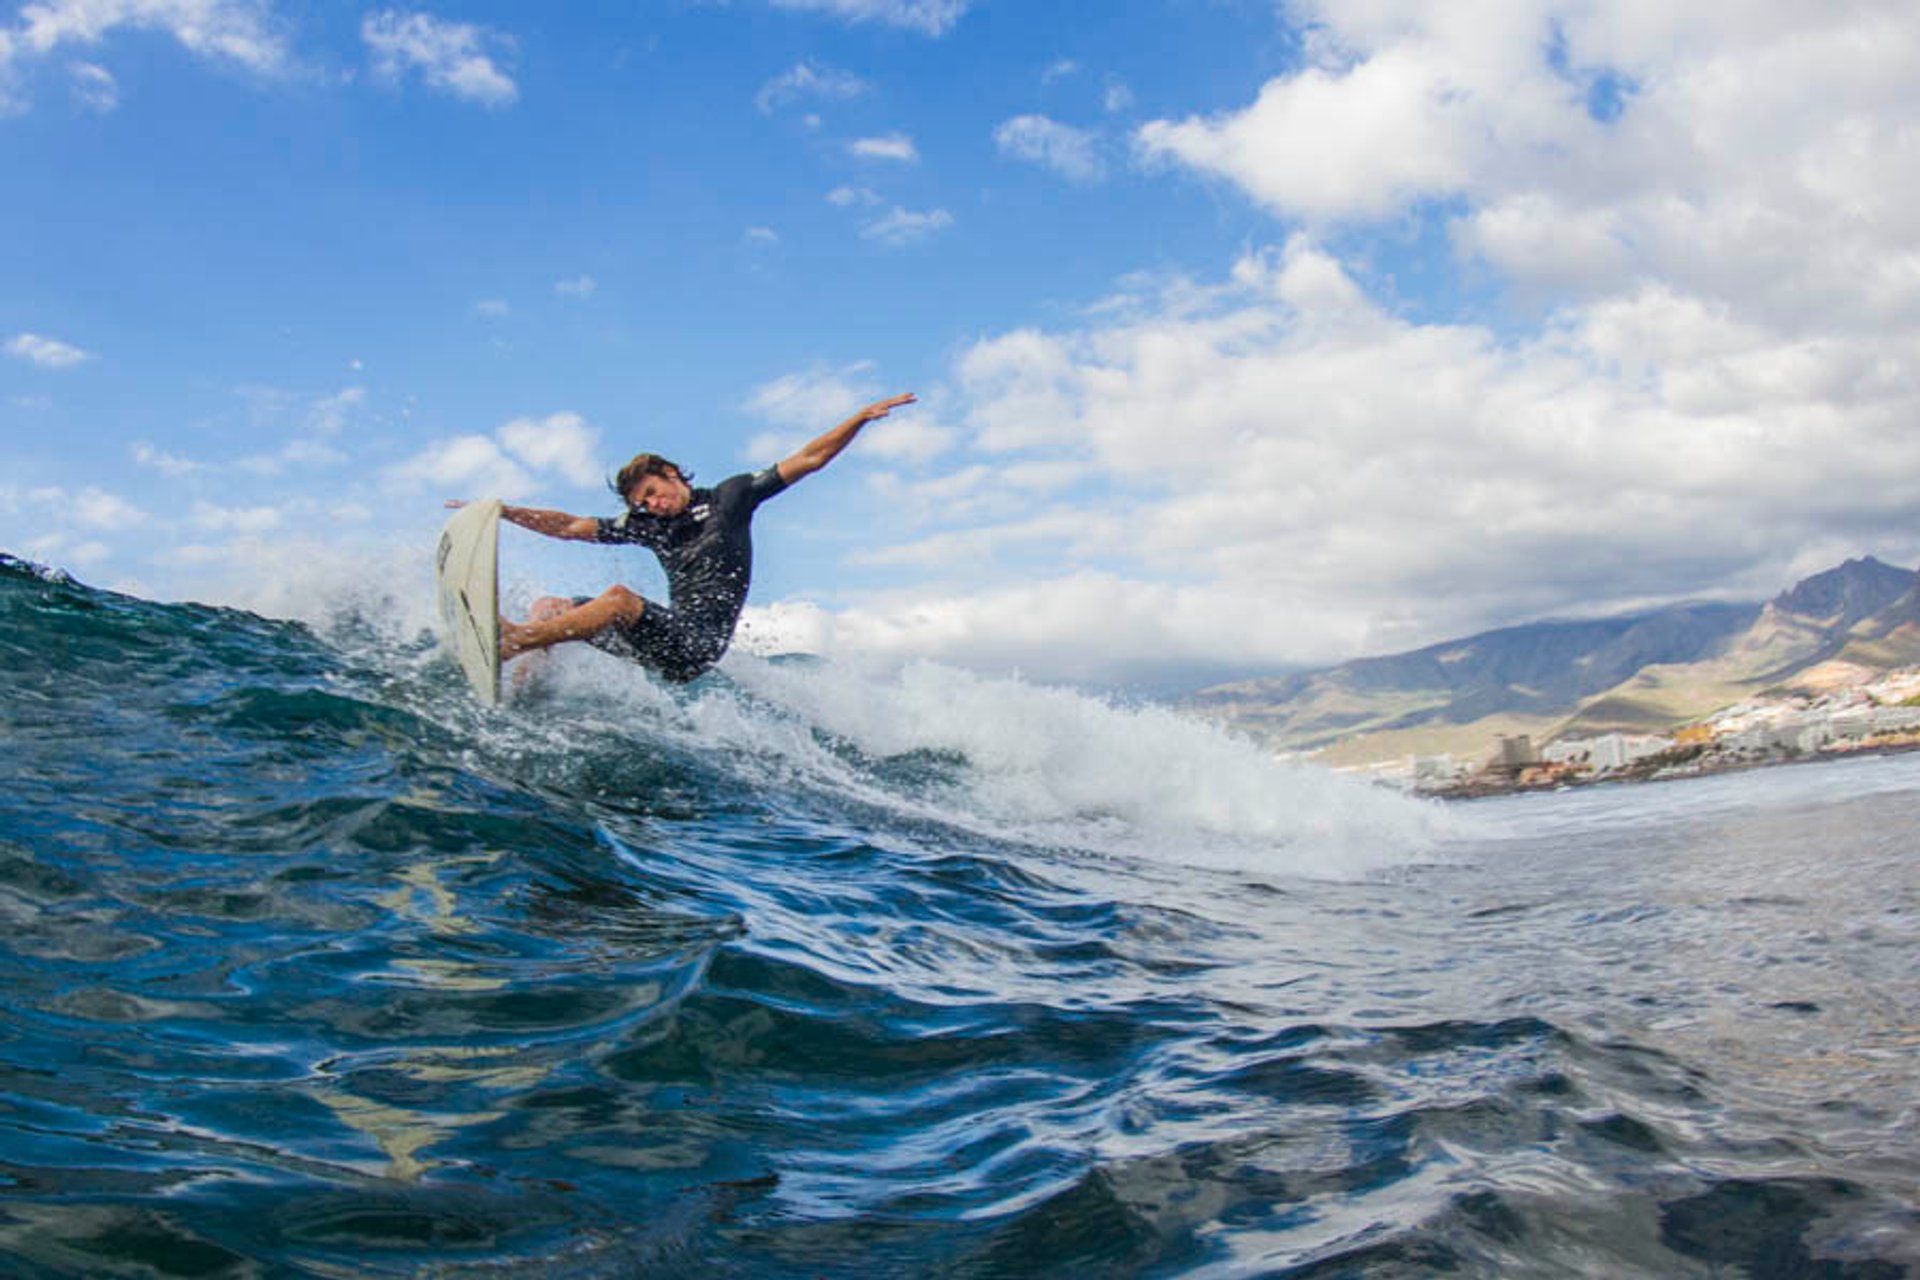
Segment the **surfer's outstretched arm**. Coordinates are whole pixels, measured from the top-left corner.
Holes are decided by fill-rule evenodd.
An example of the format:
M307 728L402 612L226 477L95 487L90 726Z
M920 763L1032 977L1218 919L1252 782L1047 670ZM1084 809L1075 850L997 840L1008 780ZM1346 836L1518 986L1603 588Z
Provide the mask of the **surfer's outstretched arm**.
M540 534L562 540L595 541L598 521L590 517L581 517L558 511L502 505L501 519ZM465 505L464 500L448 500L446 504L450 509Z
M837 426L810 442L776 466L782 481L790 485L822 468L842 451L867 423L886 417L892 410L915 402L915 395L908 393L868 405Z

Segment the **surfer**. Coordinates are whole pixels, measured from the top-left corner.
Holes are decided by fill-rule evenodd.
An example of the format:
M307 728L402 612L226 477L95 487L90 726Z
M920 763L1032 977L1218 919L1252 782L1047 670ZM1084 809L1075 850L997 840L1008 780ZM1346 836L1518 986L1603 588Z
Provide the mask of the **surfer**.
M655 453L638 453L610 483L627 508L613 518L584 517L548 510L503 505L501 518L528 530L556 539L645 546L659 558L668 580L668 603L654 602L618 583L596 597L538 599L523 624L500 620L500 660L578 640L649 667L673 683L690 681L714 665L728 647L748 592L752 556L750 524L758 505L830 463L865 426L916 400L911 393L870 404L773 467L733 476L710 489L692 487L691 474Z

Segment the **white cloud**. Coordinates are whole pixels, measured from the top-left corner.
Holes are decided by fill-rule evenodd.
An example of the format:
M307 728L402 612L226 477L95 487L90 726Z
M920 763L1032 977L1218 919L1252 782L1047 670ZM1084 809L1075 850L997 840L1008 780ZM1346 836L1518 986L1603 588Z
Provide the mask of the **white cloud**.
M765 115L798 101L812 99L842 101L858 97L869 89L866 82L851 73L809 62L802 62L764 84L755 97L756 107Z
M881 390L873 361L863 361L836 368L819 365L763 383L750 394L743 407L755 416L778 427L824 430L856 409L881 397Z
M99 65L77 60L69 65L73 94L76 101L87 108L101 114L109 113L117 108L119 101L118 84L111 73Z
M1462 203L1454 240L1527 287L1605 292L1623 278L1663 279L1695 292L1809 317L1835 306L1883 320L1915 305L1920 259L1911 248L1920 229L1920 140L1908 123L1920 116L1920 25L1897 0L1848 0L1824 6L1769 0L1734 8L1559 0L1516 0L1496 6L1436 6L1396 0L1353 6L1302 0L1295 14L1310 30L1308 66L1271 80L1248 107L1212 117L1149 122L1135 136L1145 155L1227 179L1280 215L1319 222L1389 219L1426 200Z
M746 411L777 429L751 438L745 451L748 458L757 461L784 458L807 440L844 420L858 409L887 395L872 361L862 361L836 368L818 364L757 386L743 405ZM955 446L957 431L941 425L924 404L916 404L864 429L859 446L868 457L920 463L935 458Z
M1013 330L975 342L955 365L970 441L941 474L870 480L902 522L867 560L907 571L924 585L813 617L811 635L830 650L927 657L1054 678L1122 680L1177 668L1227 670L1389 651L1526 618L1730 592L1759 597L1828 558L1870 551L1900 563L1920 562L1911 512L1920 500L1920 383L1913 366L1920 321L1886 329L1838 320L1817 330L1669 283L1627 280L1609 293L1561 307L1538 333L1503 334L1470 322L1415 322L1371 301L1346 265L1303 235L1279 249L1246 255L1221 281L1143 283L1063 330ZM821 377L772 384L777 403Z
M1135 139L1148 157L1228 179L1282 218L1339 226L1345 261L1310 234L1246 256L1218 281L1135 281L1064 328L1011 330L976 341L955 364L968 441L939 475L871 477L912 525L883 545L920 577L966 577L862 603L833 625L868 647L1041 669L1065 652L1078 664L1148 664L1155 648L1265 663L1341 658L1555 612L1625 607L1714 592L1766 593L1830 552L1920 562L1910 514L1920 502L1920 250L1920 24L1891 0L1815 6L1768 0L1738 9L1536 0L1460 8L1392 0L1345 6L1301 0L1307 59L1238 112L1150 123ZM1410 319L1370 262L1424 221L1529 307L1493 327L1423 305ZM1033 601L998 586L1016 578L1059 605ZM1017 468L1059 487L1014 492ZM1067 521L1033 510L1072 494ZM1072 530L1101 529L1097 552Z
M894 472L870 473L867 485L895 510L922 512L931 521L963 520L998 523L1031 514L1035 501L1055 495L1096 474L1094 468L1079 460L996 461L991 465L976 462L961 465L958 470L923 478L907 479ZM942 453L957 443L954 432L942 430Z
M838 207L870 206L882 203L882 198L875 192L867 188L842 185L828 192L825 198L827 202Z
M156 31L170 36L196 56L233 63L261 75L281 75L289 69L288 51L264 0L41 0L21 7L15 27L0 30L0 112L25 109L25 101L11 88L19 62L44 57L65 46L96 47L118 29ZM110 110L115 98L111 74L90 63L75 63L75 88L86 104L98 110Z
M498 298L489 298L480 300L473 304L473 312L479 316L491 319L506 318L511 312L511 307L507 300Z
M900 411L864 429L859 443L864 455L875 460L919 465L930 462L948 453L958 445L961 435L958 429L944 424L928 405L918 405Z
M437 488L447 497L474 499L487 497L518 498L534 492L538 486L530 474L505 454L499 443L490 436L468 435L441 440L386 472L385 479L395 487L410 490Z
M315 401L309 410L307 426L316 435L329 437L339 434L350 417L365 405L367 391L362 387L348 387L332 395L322 397Z
M503 424L492 436L469 434L436 441L411 458L385 471L383 478L389 486L405 490L438 487L446 497L523 497L538 491L543 476L556 476L578 488L595 488L604 476L597 457L599 433L575 413L559 412L542 419L522 418Z
M1109 113L1117 113L1130 109L1134 103L1134 94L1128 85L1117 79L1109 78L1105 86L1102 97L1103 108Z
M952 215L943 208L920 212L910 211L896 206L888 213L865 224L860 233L863 238L877 241L890 246L901 246L922 241L951 226L953 222Z
M930 36L940 36L952 28L970 7L971 0L770 0L775 7L790 10L823 12L854 23L875 22L919 31Z
M558 412L541 419L521 418L509 422L497 430L496 436L509 454L535 471L556 473L574 485L591 489L603 481L605 473L598 459L599 432L574 412Z
M341 465L349 460L348 454L315 435L293 438L276 452L242 457L230 465L247 474L262 477L278 477L291 470L304 470Z
M287 467L302 468L339 465L349 460L349 455L317 438L304 438L290 441L278 455L258 468L269 473L276 473Z
M760 226L753 226L746 229L744 233L744 239L750 244L758 246L770 246L778 244L780 240L779 234L770 227Z
M105 561L111 554L110 547L97 540L77 540L69 534L56 532L32 537L20 547L32 561L74 568L84 568Z
M592 295L597 290L597 281L591 276L583 273L579 276L556 282L553 287L555 293L563 297L584 298Z
M63 499L64 511L72 520L84 527L95 529L113 529L144 522L147 518L147 514L119 496L95 487L88 487L70 499Z
M47 369L68 369L93 358L90 353L68 343L31 333L22 333L10 340L5 347L7 354Z
M282 515L278 508L264 505L247 508L226 508L203 500L195 501L191 516L193 525L203 530L233 532L243 534L259 534L279 527Z
M134 445L131 451L135 462L144 467L149 467L165 476L177 478L203 470L205 464L175 455L156 448L149 443L142 442Z
M1103 177L1104 167L1097 150L1095 136L1091 133L1053 120L1043 115L1031 114L1011 118L995 128L994 141L1002 154L1041 165L1075 182L1093 182Z
M1015 518L964 528L946 530L910 541L882 543L854 554L852 561L860 564L905 566L932 571L950 570L953 565L982 564L1021 558L1027 549L1042 548L1054 560L1084 561L1111 546L1123 533L1119 516L1071 507L1037 508L1028 500L1017 505ZM989 470L989 484L998 478Z
M1480 100L1463 95L1441 63L1416 52L1394 50L1347 69L1313 67L1267 84L1252 107L1219 118L1148 122L1136 136L1148 157L1166 158L1231 179L1280 213L1310 218L1379 217L1412 198L1452 195L1465 188L1489 141L1470 126Z
M918 161L919 155L913 140L905 134L895 134L857 139L849 145L849 150L855 157L901 163L914 163Z
M493 60L493 51L512 48L510 38L476 25L441 20L427 13L386 10L365 15L360 32L372 55L375 73L393 82L416 70L429 86L486 107L508 107L519 97L516 84Z
M290 471L336 466L348 461L348 455L333 442L363 415L368 397L364 388L355 386L319 396L268 387L251 386L235 390L246 406L250 428L261 438L285 432L287 439L276 451L245 456L216 465L219 470L234 469L257 477L277 477ZM150 446L140 445L135 452L150 451Z
M1060 58L1047 66L1041 74L1041 84L1049 85L1059 80L1077 75L1081 70L1080 64L1072 58Z
M1119 684L1163 677L1169 670L1236 671L1271 659L1268 637L1284 632L1328 648L1350 643L1352 637L1329 634L1281 600L1250 599L1211 587L1138 582L1090 570L1004 584L966 595L929 590L874 596L833 612L799 603L749 611L746 627L764 648L896 662L926 658L985 671L1012 672L1043 682Z
M1220 652L1271 663L1352 656L1556 611L1710 592L1738 580L1784 582L1795 555L1842 532L1854 550L1920 560L1909 512L1920 497L1920 380L1911 373L1916 330L1804 338L1664 286L1646 285L1562 313L1541 334L1506 339L1478 325L1410 322L1370 303L1340 262L1303 237L1279 251L1249 256L1219 285L1178 282L1063 332L1015 331L976 343L957 366L975 449L962 459L950 526L891 546L890 556L927 568L966 562L988 577L1083 581L1086 548L1070 530L1095 527L1104 554L1123 566L1109 605L1162 581L1181 581L1180 601L1221 625ZM993 487L970 476L982 456L995 468L1046 462L1084 465L1112 496L1057 526L1023 505L974 502ZM1103 662L1116 646L1111 618L1090 607L1047 613L1059 630L1020 661L1035 669L1061 647ZM972 618L979 602L961 592L942 605L942 617ZM1224 604L1274 615L1251 635Z

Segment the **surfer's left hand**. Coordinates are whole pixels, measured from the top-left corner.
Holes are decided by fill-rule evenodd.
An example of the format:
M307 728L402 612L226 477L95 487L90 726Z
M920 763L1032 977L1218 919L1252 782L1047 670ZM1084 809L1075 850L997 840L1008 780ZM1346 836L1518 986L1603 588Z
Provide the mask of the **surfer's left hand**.
M893 409L916 403L916 396L912 393L908 393L871 404L861 411L861 417L866 421L873 421L887 417Z

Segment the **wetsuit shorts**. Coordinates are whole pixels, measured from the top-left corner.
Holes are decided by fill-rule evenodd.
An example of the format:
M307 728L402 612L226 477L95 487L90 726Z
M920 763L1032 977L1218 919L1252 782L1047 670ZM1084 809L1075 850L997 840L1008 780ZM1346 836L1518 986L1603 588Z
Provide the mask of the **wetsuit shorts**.
M726 650L728 637L690 623L668 607L647 599L642 616L631 623L618 623L588 638L587 643L612 655L643 664L671 683L688 683L712 667ZM575 606L592 602L593 597L574 597Z

